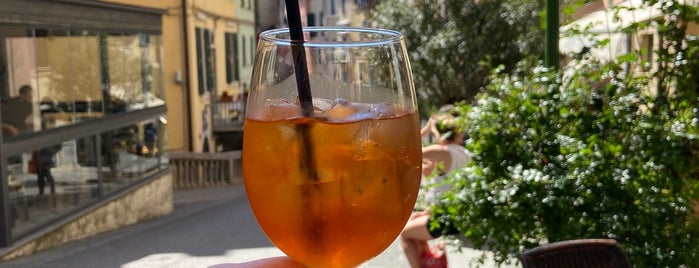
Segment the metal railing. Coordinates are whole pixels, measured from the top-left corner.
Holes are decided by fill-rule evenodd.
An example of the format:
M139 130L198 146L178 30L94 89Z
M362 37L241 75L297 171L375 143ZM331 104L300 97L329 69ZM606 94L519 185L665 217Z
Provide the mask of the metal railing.
M245 102L239 98L238 100L228 101L222 101L216 100L211 102L211 109L213 121L212 128L215 131L239 131L243 129L244 120Z
M171 152L169 156L169 160L173 173L173 187L178 188L206 187L213 186L218 186L242 183L242 177L240 174L240 162L242 155L241 151L228 151L230 152L208 153L180 152Z

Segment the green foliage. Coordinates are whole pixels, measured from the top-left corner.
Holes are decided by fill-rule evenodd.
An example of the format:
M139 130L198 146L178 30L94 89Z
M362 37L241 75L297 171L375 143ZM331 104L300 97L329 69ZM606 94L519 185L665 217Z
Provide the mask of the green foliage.
M628 72L645 63L638 52L632 52L611 63L602 63L586 58L573 61L566 71L548 70L535 61L521 61L512 75L498 70L491 75L489 84L473 105L461 104L460 108L468 112L459 120L470 137L466 147L473 153L474 161L450 179L455 186L435 208L436 214L445 214L476 248L488 248L494 251L496 260L501 263L527 249L550 242L582 238L613 238L621 243L635 267L694 267L699 256L699 228L698 215L694 208L699 196L697 142L699 131L699 113L696 96L699 59L687 55L697 55L697 42L680 33L686 26L684 11L696 12L696 7L686 8L673 1L664 5L663 12L674 15L658 19L659 33L666 41L656 52L658 66L650 73ZM631 32L647 25L631 25Z
M543 55L543 34L539 28L539 14L542 9L542 1L527 0L523 1L493 0L478 1L472 0L446 0L442 1L418 0L387 0L380 3L371 14L371 26L402 31L411 62L421 110L425 113L432 112L442 105L462 100L471 100L486 83L491 66L503 65L510 69L527 54Z

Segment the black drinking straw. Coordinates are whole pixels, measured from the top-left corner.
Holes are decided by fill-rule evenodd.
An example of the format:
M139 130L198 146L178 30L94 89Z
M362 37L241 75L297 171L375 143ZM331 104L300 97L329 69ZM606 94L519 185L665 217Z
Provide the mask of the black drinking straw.
M291 47L294 60L295 73L296 77L300 104L304 116L309 117L313 116L313 105L306 58L304 48L304 38L301 18L298 0L285 0L286 4L287 13L291 43Z
M291 47L294 59L295 72L300 104L304 117L312 117L314 112L307 65L304 48L304 38L298 0L285 0L286 4L291 42ZM310 180L314 180L318 179L312 147L312 142L310 136L310 131L311 125L306 123L296 125L302 144L302 149L300 157L300 167Z
M312 117L314 113L307 64L304 47L304 38L298 0L285 0L290 34L292 54L294 58L294 62L300 106L304 117ZM318 174L316 169L310 130L313 123L305 122L296 125L301 143L301 149L299 157L299 166L302 173L312 182L318 182ZM323 243L323 222L317 217L304 217L303 221L308 238L313 242L314 248L310 250L317 252L324 252L325 250ZM302 194L303 206L306 211L312 211L312 203L317 202L319 188L316 183L311 183L303 187Z

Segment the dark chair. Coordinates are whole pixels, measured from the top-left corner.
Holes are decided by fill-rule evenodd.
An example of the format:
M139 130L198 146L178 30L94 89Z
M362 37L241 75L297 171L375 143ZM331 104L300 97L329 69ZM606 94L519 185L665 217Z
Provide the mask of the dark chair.
M524 268L535 268L558 267L574 268L578 267L591 268L631 268L632 266L623 250L615 239L578 239L572 240L556 242L543 245L524 251L519 258Z

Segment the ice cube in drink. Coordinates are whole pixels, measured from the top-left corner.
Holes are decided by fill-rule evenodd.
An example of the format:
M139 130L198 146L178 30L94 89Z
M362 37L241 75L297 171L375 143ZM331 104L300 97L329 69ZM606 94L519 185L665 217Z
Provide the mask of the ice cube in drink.
M273 107L274 113L250 115L246 118L243 152L244 176L248 198L259 224L271 240L290 257L310 267L327 267L327 263L337 267L352 267L380 253L393 242L403 227L413 208L420 182L421 145L418 134L418 113L386 104L357 104L335 99L331 109L316 112L313 118L298 117L298 106L281 103Z

